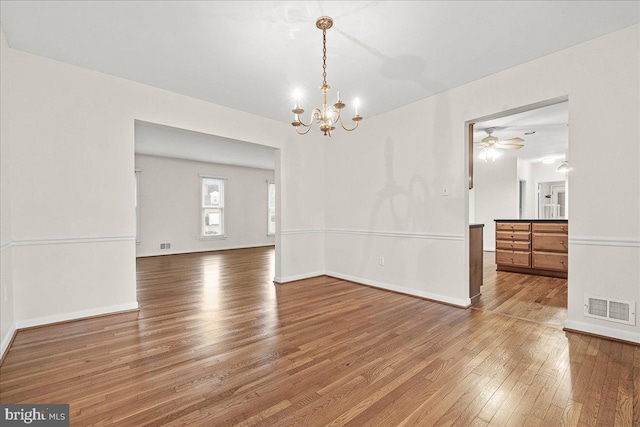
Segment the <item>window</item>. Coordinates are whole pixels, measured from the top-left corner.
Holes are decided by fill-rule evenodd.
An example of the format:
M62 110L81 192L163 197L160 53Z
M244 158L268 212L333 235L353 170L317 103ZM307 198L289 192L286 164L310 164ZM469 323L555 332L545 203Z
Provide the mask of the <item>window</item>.
M140 205L139 182L139 176L140 170L136 169L134 173L135 179L135 188L134 186L135 194L135 210L136 222L135 237L136 243L140 243L140 210L139 203Z
M225 233L224 208L224 188L225 180L220 178L207 177L201 176L201 201L202 205L201 226L201 237L224 237Z
M276 210L275 206L276 206L275 200L276 192L275 183L271 182L268 182L268 208L267 212L268 226L268 235L274 235L276 230L276 224L275 220Z

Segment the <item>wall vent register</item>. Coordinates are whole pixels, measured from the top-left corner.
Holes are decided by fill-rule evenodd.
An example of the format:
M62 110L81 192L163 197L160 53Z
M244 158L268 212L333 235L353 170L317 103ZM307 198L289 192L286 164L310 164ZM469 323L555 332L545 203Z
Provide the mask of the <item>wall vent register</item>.
M631 325L636 325L635 317L636 317L635 311L636 301L630 301L589 295L585 295L584 304L584 315L587 317L596 318L609 321Z

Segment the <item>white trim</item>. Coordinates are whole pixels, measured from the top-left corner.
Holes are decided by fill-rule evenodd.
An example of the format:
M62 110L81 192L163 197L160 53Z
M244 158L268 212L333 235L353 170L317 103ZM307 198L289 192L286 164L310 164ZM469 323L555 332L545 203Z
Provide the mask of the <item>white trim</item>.
M340 234L345 234L362 235L384 237L412 238L434 240L447 240L464 241L464 234L450 234L428 233L399 232L387 231L363 230L353 229L325 229L325 233Z
M201 236L200 235L199 240L203 241L214 240L226 240L228 236L224 235L212 235L210 236Z
M25 320L16 322L16 327L18 330L32 327L73 320L77 320L108 314L116 314L124 311L137 310L139 307L137 302L116 305L78 311Z
M281 230L280 235L303 234L313 234L317 233L340 234L363 235L369 236L384 237L410 238L432 240L443 240L464 241L465 235L463 234L450 234L428 233L399 232L387 231L381 231L357 229L301 229Z
M598 335L605 337L623 340L640 344L640 332L626 331L609 327L597 325L581 322L569 320L565 320L565 328L577 331Z
M632 239L625 239L609 237L599 237L573 236L569 238L569 244L577 245L600 246L627 247L633 247L640 248L640 240Z
M84 237L62 238L40 239L33 239L15 240L10 242L10 246L27 246L46 245L65 244L88 243L116 242L121 241L135 241L135 236L115 236L111 237Z
M327 271L323 274L345 280L378 288L393 291L412 296L420 297L439 302L450 304L464 308L468 308L471 304L471 299L469 298L460 299L418 290L401 286L391 284L343 274L329 271Z
M211 252L228 250L241 249L253 248L274 246L274 243L268 243L264 244L260 243L262 244L244 245L232 246L228 247L212 248L208 248L192 250L181 251L161 252L154 252L143 254L136 254L136 258L156 256L171 255L193 253Z
M326 231L323 229L292 229L290 230L281 230L280 233L282 235L305 234L312 234L323 233Z
M8 249L12 246L12 242L11 241L4 243L0 244L0 252L4 251L4 250Z
M0 359L1 359L5 356L5 352L7 351L12 340L17 331L16 325L17 324L13 323L10 328L7 334L2 340L0 344Z
M326 275L324 271L318 271L311 273L307 273L296 275L281 277L275 276L273 280L274 282L282 284L295 281Z
M228 179L228 177L218 175L204 174L200 173L199 176L201 178L215 179L227 181Z

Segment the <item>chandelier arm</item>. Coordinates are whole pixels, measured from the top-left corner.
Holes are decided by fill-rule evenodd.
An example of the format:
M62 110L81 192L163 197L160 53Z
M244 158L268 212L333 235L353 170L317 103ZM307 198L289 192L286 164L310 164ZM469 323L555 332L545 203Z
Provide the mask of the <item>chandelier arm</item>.
M359 124L359 121L356 121L356 123L354 127L350 129L345 126L341 117L340 116L339 120L341 127L346 131L352 131L356 130Z
M298 129L298 127L295 128L297 133L301 135L305 135L306 134L311 130L311 126L310 125L308 126L307 127L306 131L302 132Z
M309 127L313 125L314 121L314 118L319 116L319 111L316 107L312 113L310 120L308 123L304 123L303 121L299 119L300 124L305 127Z

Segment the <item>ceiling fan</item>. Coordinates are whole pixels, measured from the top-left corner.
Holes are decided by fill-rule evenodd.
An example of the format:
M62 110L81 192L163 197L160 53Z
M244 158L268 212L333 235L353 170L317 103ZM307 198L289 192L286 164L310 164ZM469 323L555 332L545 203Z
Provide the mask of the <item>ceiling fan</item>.
M501 155L500 149L520 149L524 147L524 139L518 137L505 140L500 140L496 137L492 135L495 130L493 127L485 129L487 136L480 141L481 151L478 157L486 162L489 158L493 161Z

